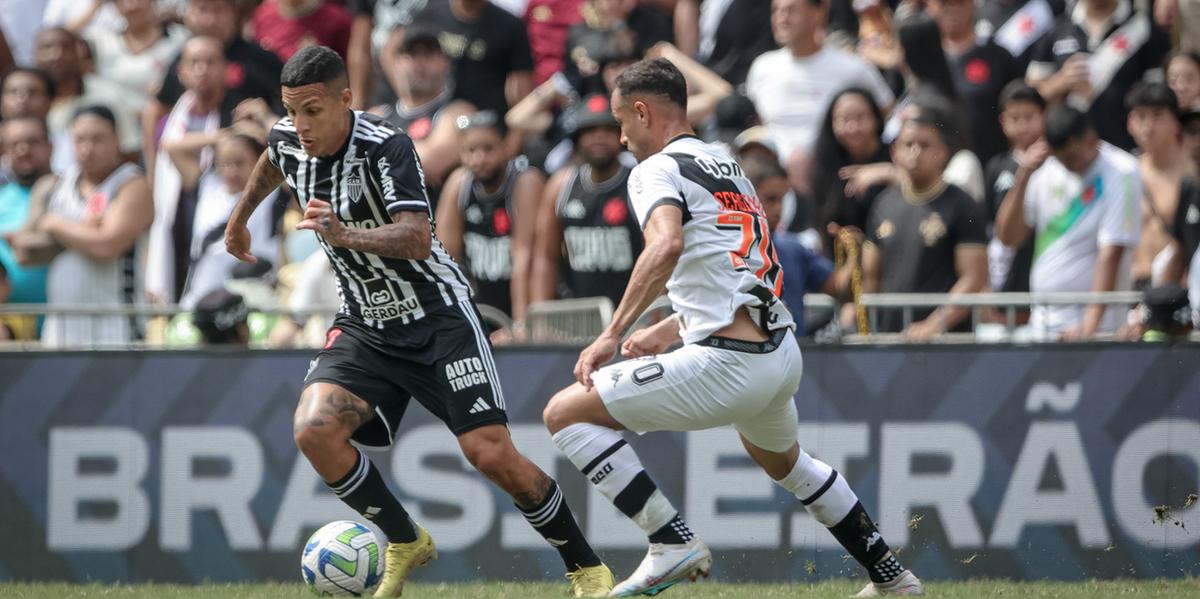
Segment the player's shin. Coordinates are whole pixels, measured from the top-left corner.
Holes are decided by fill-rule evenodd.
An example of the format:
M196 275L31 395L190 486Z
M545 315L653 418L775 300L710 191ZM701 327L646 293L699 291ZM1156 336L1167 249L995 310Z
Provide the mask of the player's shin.
M828 528L843 547L867 570L872 581L880 583L888 582L900 576L904 570L890 550L874 523L844 478L828 465L813 458L801 449L796 463L787 476L775 482L796 496L815 519Z
M414 524L405 510L388 488L379 470L361 450L356 450L357 456L355 464L345 476L335 482L327 484L339 499L379 527L391 543L409 543L417 540L418 536Z
M560 449L581 471L588 480L620 510L642 528L653 543L682 544L692 539L694 535L645 471L635 452L616 431L600 425L577 423L566 427L553 435L553 439Z
M513 502L533 528L553 547L558 551L568 571L574 571L580 568L600 565L601 561L588 543L577 523L558 485L543 474L548 485L548 490L542 498L534 504L526 506Z

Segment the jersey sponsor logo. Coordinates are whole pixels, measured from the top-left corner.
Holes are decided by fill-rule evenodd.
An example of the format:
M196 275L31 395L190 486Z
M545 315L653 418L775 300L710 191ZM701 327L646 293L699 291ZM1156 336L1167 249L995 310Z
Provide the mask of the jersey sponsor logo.
M702 156L694 156L693 160L704 172L715 178L721 179L744 178L744 174L740 166L736 162L730 161L723 161L708 157Z
M477 357L471 357L458 360L447 364L444 370L446 378L453 393L473 386L489 384L489 380L486 374L482 360Z
M506 280L511 277L512 264L511 257L511 237L491 237L468 231L464 236L465 255L472 275L478 280L493 282Z
M365 298L369 305L363 306L361 310L363 317L371 320L386 321L396 319L414 313L420 309L420 303L415 296L397 298L389 286L388 281L382 278L365 282Z
M632 240L629 230L623 227L568 227L563 232L564 241L567 247L568 259L571 269L576 272L623 271L631 269L634 262Z
M391 166L386 156L381 156L377 161L381 182L383 198L384 203L387 204L397 201L394 181L390 174Z

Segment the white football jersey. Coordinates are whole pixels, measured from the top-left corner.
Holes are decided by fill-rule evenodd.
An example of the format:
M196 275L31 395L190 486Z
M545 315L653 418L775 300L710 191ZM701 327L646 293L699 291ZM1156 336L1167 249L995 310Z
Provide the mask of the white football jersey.
M667 284L668 296L681 319L681 335L685 343L694 343L731 324L739 307L747 305L752 316L770 330L794 327L792 316L779 298L783 280L762 206L753 187L734 158L721 146L706 143L693 136L683 136L672 141L660 152L650 157L633 169L628 183L630 200L643 229L652 211L664 202L679 206L683 213L683 251Z

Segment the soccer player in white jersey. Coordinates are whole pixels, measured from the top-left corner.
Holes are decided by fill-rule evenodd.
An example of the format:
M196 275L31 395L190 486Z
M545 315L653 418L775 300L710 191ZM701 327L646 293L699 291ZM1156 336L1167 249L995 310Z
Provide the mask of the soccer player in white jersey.
M899 564L847 482L828 465L807 455L797 444L797 413L793 399L803 371L800 351L790 331L796 324L779 298L782 275L775 258L761 204L738 164L725 150L695 138L686 118L686 86L682 73L667 60L657 59L636 63L618 78L612 100L614 115L621 124L623 141L640 161L629 180L629 196L645 235L645 247L635 266L623 298L605 332L582 352L574 370L577 382L552 397L543 418L557 445L597 488L647 533L651 547L635 573L612 589L612 596L654 594L683 580L708 573L713 557L646 473L637 456L618 431L686 431L733 425L749 454L775 482L797 496L806 508L868 572L871 580L859 596L924 594L919 580ZM676 314L655 326L636 332L622 343L624 333L665 288ZM619 349L630 360L601 368ZM669 353L662 353L681 339L685 346Z

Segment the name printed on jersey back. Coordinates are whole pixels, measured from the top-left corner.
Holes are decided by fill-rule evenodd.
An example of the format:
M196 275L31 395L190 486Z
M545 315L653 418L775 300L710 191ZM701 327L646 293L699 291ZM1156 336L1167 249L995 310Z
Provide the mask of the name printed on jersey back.
M568 256L571 269L577 272L624 271L631 269L633 265L632 241L628 229L621 227L570 227L563 230L563 237L568 249Z

